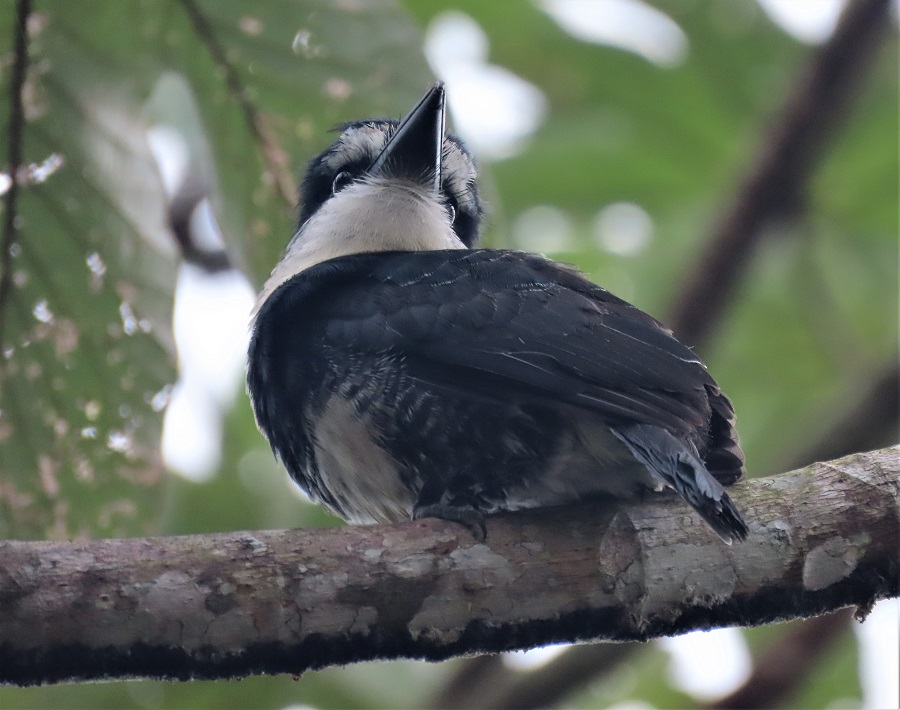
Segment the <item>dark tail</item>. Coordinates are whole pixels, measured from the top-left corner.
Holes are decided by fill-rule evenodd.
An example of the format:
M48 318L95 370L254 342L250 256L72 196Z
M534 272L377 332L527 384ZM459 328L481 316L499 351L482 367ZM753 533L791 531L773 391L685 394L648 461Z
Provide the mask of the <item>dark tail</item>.
M742 517L720 483L711 475L695 453L664 429L654 426L641 424L612 428L612 432L622 441L636 459L646 467L654 477L673 489L692 506L726 543L731 544L734 540L742 541L748 536L748 529Z

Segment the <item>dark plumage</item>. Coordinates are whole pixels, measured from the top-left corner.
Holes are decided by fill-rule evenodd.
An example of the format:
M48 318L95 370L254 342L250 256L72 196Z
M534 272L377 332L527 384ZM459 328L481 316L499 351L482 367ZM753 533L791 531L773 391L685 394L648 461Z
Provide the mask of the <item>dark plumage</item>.
M744 472L732 406L698 358L655 319L592 283L576 271L538 256L514 251L471 249L481 215L471 158L457 139L443 137L443 89L435 86L400 127L413 125L417 146L434 133L442 146L431 173L409 174L416 162L393 122L350 123L337 143L313 161L303 187L304 204L298 232L260 299L249 354L248 385L259 425L290 473L305 491L343 518L357 522L392 521L428 515L479 525L482 516L499 510L552 505L600 495L627 497L663 485L673 488L727 541L744 539L748 529L722 487L737 480ZM361 218L374 196L372 225L382 225L381 204L392 199L387 243L376 249ZM332 233L348 244L343 253L332 248ZM403 222L406 206L417 213ZM413 249L396 250L395 242Z

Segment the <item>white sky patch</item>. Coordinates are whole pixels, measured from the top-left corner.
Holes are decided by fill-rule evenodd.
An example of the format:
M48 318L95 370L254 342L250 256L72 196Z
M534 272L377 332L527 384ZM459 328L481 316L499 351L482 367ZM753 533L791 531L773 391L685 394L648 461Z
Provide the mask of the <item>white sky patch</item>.
M572 221L566 213L558 208L548 205L538 205L527 209L519 214L515 219L512 226L512 232L515 245L522 250L547 254L569 250L574 247Z
M36 303L32 311L35 318L42 323L48 323L52 321L54 317L52 312L50 309L46 300L42 299Z
M809 44L822 43L830 37L848 0L757 0L759 5L776 25L799 41Z
M621 256L636 256L645 250L652 240L654 232L654 222L648 213L639 205L629 202L619 202L607 205L600 209L595 216L593 227L595 241L604 251Z
M146 132L147 141L158 167L165 191L167 195L174 195L181 185L187 175L190 157L187 143L183 136L174 128L166 125L158 125L150 127Z
M653 63L663 67L673 67L682 64L687 57L689 45L687 37L679 25L666 14L639 0L536 0L537 6L550 17L568 34L581 41L615 47L638 55Z
M243 371L249 338L249 313L255 300L255 292L241 272L233 270L210 274L193 265L185 264L180 270L175 299L174 328L182 374L188 373L202 385L217 405L229 405L234 396L235 380Z
M222 430L220 413L207 397L201 388L182 379L175 387L164 417L162 439L162 449L163 459L168 469L191 481L202 482L211 478L221 460Z
M210 273L193 264L183 263L179 269L174 301L173 328L179 359L179 380L172 390L163 421L162 455L169 469L195 481L206 480L214 474L220 463L224 414L231 408L244 372L249 335L249 314L255 300L255 293L245 276L235 269ZM192 156L188 143L178 129L160 123L147 131L147 142L156 161L166 194L171 197L182 187L191 169ZM191 236L198 248L212 252L226 247L224 240L208 200L203 199L191 214Z
M489 43L487 35L474 19L464 13L453 11L439 14L427 28L424 46L425 55L434 73L447 84L447 103L453 118L453 128L482 160L502 160L521 152L530 137L543 121L546 113L546 98L538 88L503 67L488 63Z
M863 695L863 708L871 709L892 708L900 707L900 600L895 599L879 602L863 624L853 623L853 629L859 643L859 672Z
M212 253L225 248L224 240L219 230L218 222L208 199L204 198L195 208L190 221L190 232L193 243L199 250Z
M18 174L18 182L22 185L30 185L43 183L51 176L57 172L65 163L63 156L58 153L52 153L40 163L33 163L20 167ZM6 173L0 173L0 196L6 194L12 185L13 181L10 175Z
M503 663L508 667L520 670L531 670L543 666L558 656L569 647L569 644L554 644L533 649L526 651L516 651L507 653L503 655Z
M659 639L660 646L670 654L669 673L673 686L701 700L713 700L727 695L745 682L751 673L752 661L746 642L738 629L725 628L709 631L698 631L675 637Z
M164 420L162 449L164 460L171 469L192 480L206 480L215 472L220 462L223 414L232 406L244 370L248 341L249 313L255 299L255 293L244 275L235 270L210 274L193 265L185 264L180 269L175 296L174 333L179 355L179 381L174 390Z
M27 175L31 184L39 184L44 182L64 165L64 160L61 154L53 153L41 162L29 164L27 168Z

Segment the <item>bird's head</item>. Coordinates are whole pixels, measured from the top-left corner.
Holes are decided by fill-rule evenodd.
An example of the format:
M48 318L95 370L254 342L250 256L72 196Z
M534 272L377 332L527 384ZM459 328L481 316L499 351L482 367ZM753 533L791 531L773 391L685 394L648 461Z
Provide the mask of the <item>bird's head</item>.
M300 215L298 225L282 259L273 271L260 296L259 305L286 280L324 260L352 254L383 251L415 251L470 248L477 241L483 213L476 186L477 171L473 156L459 139L445 130L445 88L437 81L403 120L377 119L356 121L344 125L336 141L310 162L300 188Z
M483 213L476 186L477 173L474 158L458 137L445 131L445 87L439 82L434 84L402 121L388 119L355 121L341 126L339 139L311 161L301 187L300 229L328 202L341 203L340 195L348 190L361 195L382 187L412 190L426 200L440 204L447 213L448 223L462 243L469 248L476 242Z

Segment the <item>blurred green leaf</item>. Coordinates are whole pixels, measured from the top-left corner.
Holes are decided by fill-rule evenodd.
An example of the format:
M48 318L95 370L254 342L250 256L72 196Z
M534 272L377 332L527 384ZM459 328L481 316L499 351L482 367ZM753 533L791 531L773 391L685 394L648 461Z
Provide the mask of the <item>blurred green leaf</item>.
M175 250L165 228L166 204L137 112L138 100L122 68L95 45L70 34L71 18L57 5L32 15L29 24L31 62L23 93L26 120L22 150L25 164L45 164L56 156L62 165L45 179L21 184L17 226L7 275L13 283L5 304L4 356L0 365L0 464L0 536L64 538L75 535L136 533L153 520L163 473L158 445L163 386L174 379L169 319ZM7 3L0 15L0 39L8 52L13 30L13 6ZM2 93L9 95L11 74L4 71Z

